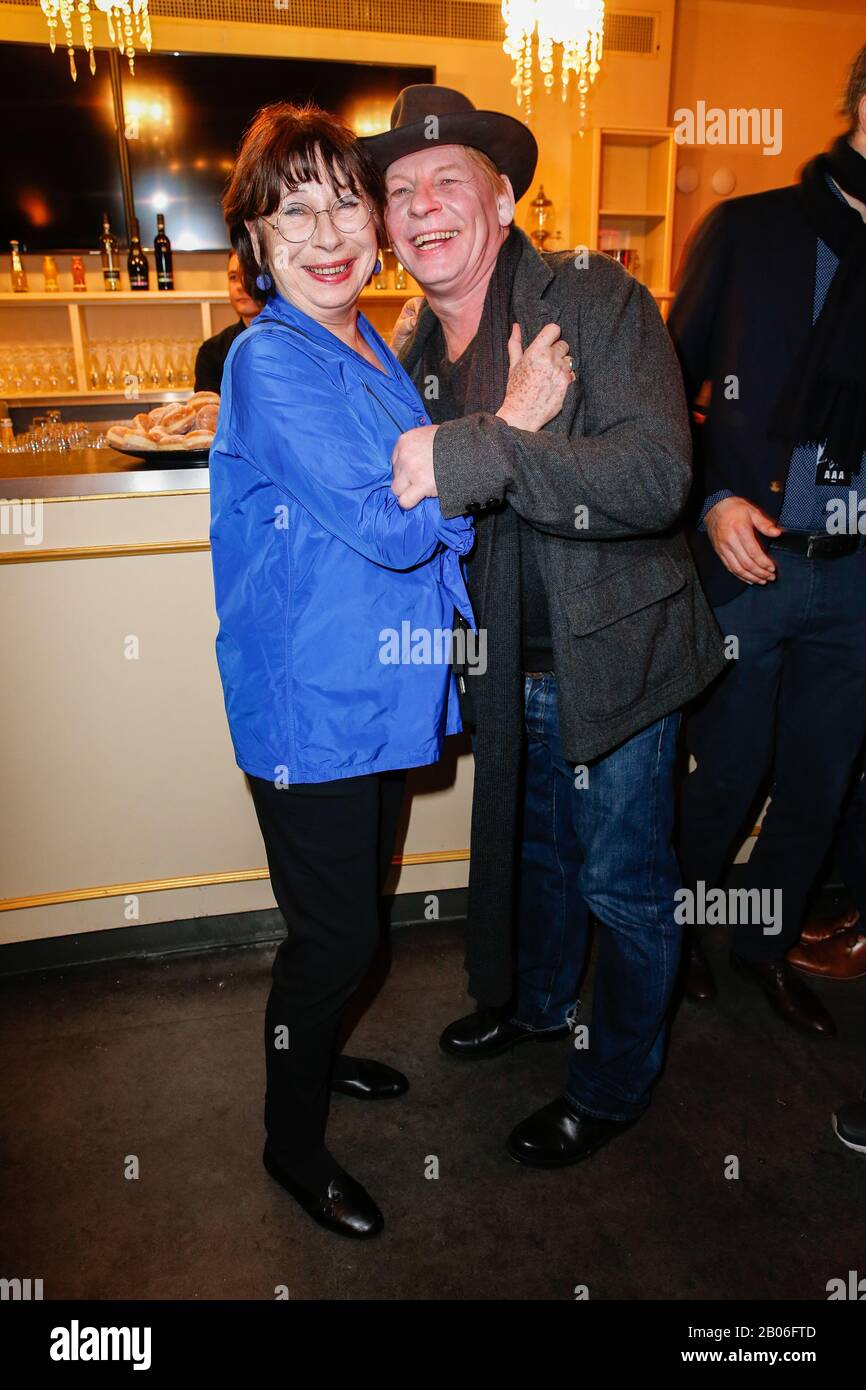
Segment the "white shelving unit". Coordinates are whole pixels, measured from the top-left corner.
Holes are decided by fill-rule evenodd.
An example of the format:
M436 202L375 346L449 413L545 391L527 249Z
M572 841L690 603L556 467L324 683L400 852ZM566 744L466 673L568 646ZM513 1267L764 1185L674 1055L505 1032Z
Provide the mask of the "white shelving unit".
M137 405L141 403L151 406L161 403L187 400L192 394L192 388L182 387L162 390L142 391L134 399L126 396L124 391L98 392L90 390L83 392L46 393L23 395L7 395L8 403L15 408L37 407L46 404L57 407L85 404L92 405L120 404L126 401Z
M110 392L88 390L88 346L84 310L90 307L122 310L131 307L157 307L168 310L178 307L195 305L199 307L201 341L214 334L212 309L214 305L228 307L228 295L221 290L179 291L64 291L50 292L29 290L24 292L0 291L0 309L8 307L22 313L32 308L65 307L70 344L73 351L78 390L47 393L7 394L9 405L17 407L26 406L124 403L130 400L122 389ZM374 305L388 306L395 310L420 290L414 286L403 291L366 289L360 297L365 314ZM166 401L186 399L191 393L189 388L141 391L134 403L153 404Z
M676 169L676 149L672 128L633 129L596 127L582 140L574 135L572 143L572 199L575 245L601 249L603 241L638 252L640 264L636 277L647 285L665 315L672 296L670 285L672 262L674 197Z

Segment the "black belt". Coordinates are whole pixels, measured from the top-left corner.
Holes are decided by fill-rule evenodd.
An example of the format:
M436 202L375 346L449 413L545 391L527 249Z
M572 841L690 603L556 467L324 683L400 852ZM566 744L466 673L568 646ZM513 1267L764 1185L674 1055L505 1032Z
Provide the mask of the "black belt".
M808 533L788 531L770 541L769 548L786 550L803 555L810 559L837 559L855 552L864 544L864 537L858 534L832 535L825 533Z

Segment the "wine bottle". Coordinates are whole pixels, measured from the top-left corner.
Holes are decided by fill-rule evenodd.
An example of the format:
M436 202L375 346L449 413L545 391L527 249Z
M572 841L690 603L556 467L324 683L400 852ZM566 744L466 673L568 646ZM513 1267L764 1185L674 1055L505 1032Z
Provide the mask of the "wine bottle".
M121 275L117 241L111 230L109 217L107 213L103 213L102 230L99 240L101 252L102 270L105 289L109 291L118 291L121 287L120 279Z
M18 240L10 240L11 273L12 289L16 292L26 292L28 288L27 274L21 259L20 246Z
M140 232L138 218L132 217L130 227L130 247L127 260L127 266L130 285L130 290L141 290L145 291L149 289L149 264L141 246Z
M154 241L154 252L157 274L157 285L159 290L172 290L174 287L171 243L165 231L165 219L163 214L157 214L157 234Z
M59 288L58 271L55 257L50 255L43 256L43 268L44 290L47 292L58 292Z

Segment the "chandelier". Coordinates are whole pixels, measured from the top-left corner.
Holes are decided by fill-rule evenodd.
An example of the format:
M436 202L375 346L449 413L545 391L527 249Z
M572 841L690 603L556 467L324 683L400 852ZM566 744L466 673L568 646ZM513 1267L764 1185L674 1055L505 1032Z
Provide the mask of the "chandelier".
M136 36L148 52L151 47L151 33L147 0L54 0L40 0L40 6L48 21L50 47L53 54L56 47L56 31L59 19L64 29L72 79L77 80L72 27L73 16L77 13L81 26L84 47L88 54L91 74L95 74L95 64L91 12L91 4L105 15L110 40L129 61L130 72L134 75L135 42Z
M554 85L554 45L561 45L560 80L562 100L567 98L571 73L576 74L580 122L583 127L589 89L599 71L603 45L604 0L502 0L502 11L506 32L504 52L515 61L515 70L511 83L516 89L518 107L523 107L525 123L530 120L535 84L533 78L533 34L537 31L537 65L542 75L545 94L550 95Z

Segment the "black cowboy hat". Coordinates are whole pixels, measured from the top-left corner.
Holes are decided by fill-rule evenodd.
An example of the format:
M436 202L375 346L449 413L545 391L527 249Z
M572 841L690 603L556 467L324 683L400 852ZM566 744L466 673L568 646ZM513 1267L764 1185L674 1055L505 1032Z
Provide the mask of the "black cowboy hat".
M511 182L517 202L530 186L538 159L537 141L527 127L515 118L502 113L476 109L468 98L456 90L432 84L417 84L405 88L400 92L391 112L391 130L361 139L361 143L383 172L395 161L404 156L430 147L435 142L441 145L466 145L482 151ZM430 116L437 117L438 133L431 137Z

